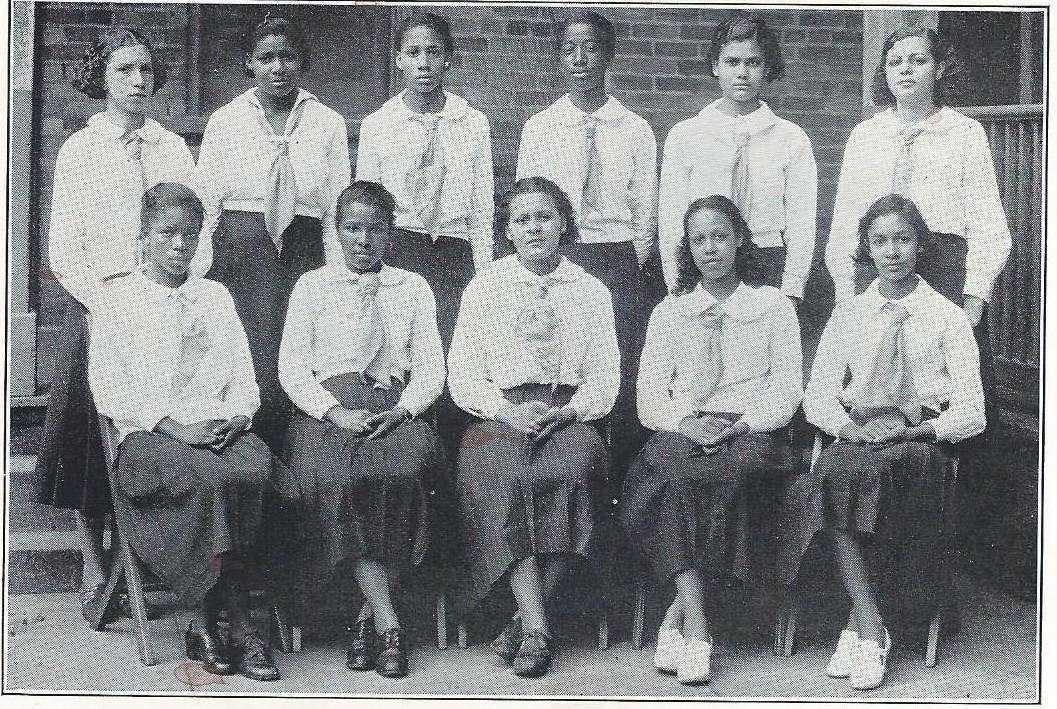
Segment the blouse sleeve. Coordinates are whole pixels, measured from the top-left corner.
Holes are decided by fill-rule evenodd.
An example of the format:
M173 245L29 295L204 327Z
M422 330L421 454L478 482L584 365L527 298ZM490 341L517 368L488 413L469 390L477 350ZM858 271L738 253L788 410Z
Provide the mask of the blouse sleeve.
M651 254L654 245L657 215L657 143L651 127L646 123L640 132L640 138L634 154L634 170L629 190L632 217L631 222L631 230L636 253L640 266L644 264Z
M773 316L768 347L770 364L770 371L764 393L745 410L741 420L745 422L753 432L767 432L776 430L788 424L803 399L803 366L799 322L794 307L787 297L776 295L775 308Z
M962 186L965 211L967 253L966 260L966 275L963 292L986 301L990 299L994 283L1007 261L1011 248L1011 237L998 188L993 161L985 131L979 123L974 121L965 143L965 169Z
M84 207L78 183L91 170L73 145L67 142L60 149L56 160L48 238L49 261L52 273L62 286L77 300L90 309L96 289L93 283L91 265L87 260L83 242L83 225L82 214Z
M571 398L568 406L576 411L578 421L596 420L607 415L615 403L620 388L620 357L615 330L615 324L611 294L601 285L602 291L591 308L593 315L592 330L582 366L583 377L577 391Z
M409 382L402 394L398 405L417 417L427 410L442 393L445 379L445 368L443 351L437 325L435 297L424 279L416 279L418 283L414 299L415 305L410 334L411 366L411 373Z
M313 301L310 284L303 275L295 285L290 297L278 358L278 376L281 385L294 404L308 415L321 420L332 407L340 405L338 400L316 381L313 370L314 355L313 338L314 322L312 305Z
M665 281L669 289L673 288L678 276L676 248L682 238L682 221L689 203L689 185L690 171L684 160L684 149L682 144L681 133L676 126L669 133L664 144L660 176L658 217L659 221L658 242Z
M373 122L370 115L361 122L356 153L357 160L354 179L381 182L381 168L380 157L376 144L377 140L373 130Z
M839 399L843 387L845 374L849 364L848 353L854 344L849 337L850 319L846 316L847 310L838 306L825 327L816 353L807 387L804 395L803 406L807 420L831 436L837 437L841 429L851 420Z
M490 127L486 117L481 118L481 141L478 148L474 171L474 183L472 192L471 219L469 226L469 233L475 267L478 272L492 262L494 255L494 207L495 197Z
M684 417L692 412L693 402L687 392L673 392L671 387L676 371L676 363L673 348L676 336L670 309L662 304L655 308L649 320L644 346L641 354L636 386L638 415L644 427L657 431L678 432L680 423Z
M487 304L478 292L477 284L471 282L463 294L448 356L448 385L451 396L459 407L476 417L494 420L495 416L507 403L501 389L488 377L487 351L484 343L491 333L487 332Z
M803 298L806 282L810 273L816 240L817 168L810 140L806 135L799 131L799 144L793 155L786 174L785 197L785 231L784 236L787 252L781 290L788 296Z
M855 177L871 168L858 136L858 131L853 130L845 149L838 181L831 227L825 251L825 262L834 284L836 302L841 303L855 295L855 267L853 255L858 245L857 223L863 212L859 207L863 200L862 190Z
M956 312L948 322L942 336L941 345L947 370L951 380L949 407L931 422L938 440L956 442L975 436L984 430L986 423L984 397L981 381L978 348L967 318L963 312Z
M530 118L523 127L518 150L515 180L543 174L536 158L541 147L538 143L535 122Z
M255 371L246 333L237 314L233 299L225 287L220 286L216 305L224 322L225 334L223 340L233 365L232 369L233 375L225 391L224 399L227 419L241 414L251 420L260 406L259 388L256 381Z
M207 273L211 267L213 258L212 237L218 226L228 188L226 182L229 169L227 158L227 142L223 134L222 118L218 120L216 112L208 121L199 152L199 158L193 177L194 187L205 208L205 217L200 236L199 247L192 260L191 269L194 273Z

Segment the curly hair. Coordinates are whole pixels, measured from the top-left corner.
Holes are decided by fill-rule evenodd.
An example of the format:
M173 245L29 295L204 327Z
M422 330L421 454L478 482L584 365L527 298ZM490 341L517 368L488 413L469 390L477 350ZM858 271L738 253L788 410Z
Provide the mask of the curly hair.
M546 194L554 201L559 213L566 223L566 229L560 236L559 245L565 245L577 242L579 238L576 217L569 198L559 186L547 178L536 176L518 179L506 194L500 206L497 216L498 233L508 242L506 235L510 217L510 211L509 206L516 196L524 194Z
M594 28L608 57L613 58L616 48L616 29L610 20L596 12L580 10L574 12L565 18L559 25L555 34L555 48L560 52L565 33L573 24L586 24Z
M109 60L114 51L124 46L143 46L149 54L154 75L153 93L156 94L165 84L167 75L165 65L159 58L148 37L140 31L123 26L109 29L100 36L96 43L92 45L74 69L73 87L93 99L105 99L107 95L105 80L105 71Z
M913 201L899 194L889 194L878 199L869 207L859 222L858 227L859 243L852 257L855 262L866 265L872 265L873 261L870 255L868 233L871 226L879 217L895 214L901 216L909 225L916 235L919 248L923 250L932 248L933 244L932 233Z
M689 238L689 223L694 214L706 208L724 215L730 222L736 236L741 238L742 243L737 248L735 257L734 270L740 280L751 286L758 287L763 283L763 267L758 255L758 248L752 240L752 233L736 205L729 198L719 195L713 195L694 200L688 207L683 220L683 235L676 251L677 261L677 280L670 294L678 296L694 291L701 279L702 275L694 260Z
M340 223L343 211L351 204L362 204L380 209L384 214L388 225L392 226L395 219L396 204L393 195L381 184L373 181L355 180L341 192L337 200L335 208L335 222Z
M192 189L180 183L158 183L144 193L141 204L141 229L145 232L155 217L163 210L169 208L181 208L192 214L200 225L204 222L205 212L204 207L200 199Z
M394 34L394 49L399 52L402 46L405 35L412 29L418 27L425 27L436 33L442 40L445 52L448 56L455 51L455 44L449 22L444 18L436 14L427 12L416 12L402 20Z
M711 65L717 64L723 47L734 41L756 40L762 50L765 70L764 79L768 83L783 78L785 74L785 65L777 37L764 20L755 14L739 10L734 12L714 30L709 51L708 58Z
M912 37L919 37L925 40L936 63L944 68L942 75L935 83L934 102L937 106L944 106L953 94L959 90L967 78L967 71L954 46L934 30L922 27L901 26L888 37L883 45L879 61L872 79L873 102L879 106L896 106L896 100L888 85L886 71L886 62L887 54L898 41Z
M254 52L258 43L267 36L285 37L296 47L301 63L301 71L308 71L311 67L311 57L310 46L306 35L298 25L287 19L279 17L271 17L269 12L262 21L252 27L243 34L241 42L242 50L247 57L251 56ZM246 75L252 77L253 73L247 68Z

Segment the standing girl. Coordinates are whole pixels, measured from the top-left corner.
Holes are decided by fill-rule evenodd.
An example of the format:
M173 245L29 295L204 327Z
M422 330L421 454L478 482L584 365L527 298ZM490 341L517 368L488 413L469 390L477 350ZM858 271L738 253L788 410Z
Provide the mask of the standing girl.
M852 602L852 611L826 672L833 677L849 677L852 688L867 690L882 684L891 641L869 581L873 569L863 552L875 546L899 556L897 588L912 615L927 618L950 592L947 518L952 501L945 496L955 460L950 444L975 436L986 427L977 348L966 313L937 292L916 271L917 259L928 251L930 232L914 203L900 195L888 195L871 205L860 221L857 259L871 259L879 276L862 293L837 305L822 335L803 402L807 419L835 441L822 452L812 469L796 478L787 508L788 532L783 540L781 574L787 582L795 578L802 556L815 533L825 528L833 537L840 574Z
M758 285L762 274L748 227L733 203L720 195L694 200L684 218L684 234L677 254L679 268L675 291L656 307L650 319L638 377L638 410L644 426L656 431L628 472L620 515L629 535L663 583L674 582L678 592L662 623L653 664L661 671L677 673L680 682L691 684L709 680L712 637L703 608L706 585L730 572L746 580L748 568L733 568L731 548L746 548L746 520L733 541L727 535L737 517L732 503L745 485L758 486L765 479L777 487L793 462L786 429L802 398L802 360L798 321L792 304L776 288Z
M641 343L643 298L639 270L653 250L656 221L656 171L657 143L649 123L606 92L605 74L615 55L616 33L611 21L594 12L580 10L564 20L558 38L559 61L569 92L546 109L529 118L523 131L518 155L517 178L540 176L555 182L570 198L577 217L578 241L563 246L563 254L602 281L613 296L617 332L623 366L621 392L610 418L614 460L622 470L637 450L638 428L635 418L633 377Z
M348 655L349 669L374 670L385 677L402 677L408 673L408 641L393 607L390 590L400 569L421 562L429 540L429 482L446 469L446 458L431 426L420 418L443 391L445 370L433 295L422 276L383 263L394 215L394 198L381 185L357 180L338 199L334 215L343 258L302 276L292 293L279 356L279 378L298 410L288 433L287 457L294 483L289 495L308 536L304 541L304 567L297 572L310 592L324 588L341 564L346 561L367 602L354 625Z
M546 673L551 661L551 634L544 608L573 557L592 557L596 544L595 517L608 464L606 450L597 432L585 423L602 418L611 410L619 389L620 366L611 295L601 282L561 255L559 245L576 241L576 220L568 198L551 180L535 177L518 180L510 193L506 233L517 251L475 278L464 293L449 357L449 387L457 405L480 420L464 433L459 450L457 484L468 541L466 552L477 598L483 598L501 578L507 578L520 611L491 646L520 676L533 677Z
M775 115L759 96L764 83L783 78L785 69L777 38L763 20L739 10L715 29L709 55L713 74L719 82L723 97L706 106L698 115L675 125L665 139L660 180L659 244L665 280L672 290L678 280L677 247L682 237L682 218L693 199L715 194L731 197L748 224L764 270L762 283L777 287L797 304L802 298L812 262L816 233L817 170L809 138L800 127Z
M1011 250L1011 237L1002 206L987 136L980 123L944 105L947 90L964 70L953 49L931 29L902 27L887 38L873 80L874 101L887 109L859 124L851 133L844 153L825 261L834 282L837 303L843 302L864 289L875 275L871 264L853 260L858 245L856 221L874 201L889 193L903 194L917 205L933 235L917 263L918 272L934 289L964 309L976 336L982 364L982 373L989 400L993 368L985 307Z
M282 443L288 406L277 379L277 358L288 296L300 275L324 264L324 245L321 219L351 179L345 119L300 87L301 75L311 64L308 42L300 29L285 19L268 18L248 31L243 40L246 71L258 84L212 114L205 130L195 180L208 214L200 257L207 269L211 262L210 277L228 286L250 342L262 403L254 429L275 451Z
M116 275L127 273L139 262L140 201L146 189L160 182L188 182L195 164L183 140L144 115L151 98L165 84L165 70L146 35L123 26L105 32L78 65L74 86L92 99L105 99L106 107L63 144L56 161L48 240L51 271L65 291L65 322L51 384L45 424L36 469L39 502L76 511L83 562L81 601L86 620L104 588L103 525L112 503L95 408L88 384L86 311L91 311L102 286ZM103 621L113 621L121 608L108 608Z

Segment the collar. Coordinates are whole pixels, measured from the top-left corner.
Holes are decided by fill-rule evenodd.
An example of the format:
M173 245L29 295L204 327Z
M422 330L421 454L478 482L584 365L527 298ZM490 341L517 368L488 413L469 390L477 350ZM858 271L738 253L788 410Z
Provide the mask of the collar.
M565 94L551 105L550 109L554 111L559 122L567 126L572 126L580 123L587 114L573 104L569 95ZM603 122L619 123L631 112L614 97L610 95L605 104L590 115Z
M460 120L466 116L469 108L468 102L460 96L444 90L445 104L443 109L437 113L442 119L453 121ZM381 110L398 120L410 120L417 116L422 115L412 111L404 101L404 96L408 90L404 89L398 94L383 104Z
M754 288L747 286L744 282L740 282L737 288L721 305L724 312L730 318L744 323L753 322L770 310L770 304L763 288ZM678 296L684 315L691 317L698 316L716 304L717 300L699 284L692 292Z
M954 126L961 115L949 107L944 106L928 120L911 123L907 123L897 117L895 109L891 107L874 115L870 120L874 121L872 127L885 136L891 138L899 135L902 130L908 127L920 127L927 133L943 133L949 131Z
M327 279L334 283L348 281L357 283L361 275L348 268L347 264L342 259L329 264L324 268L328 269ZM407 272L383 263L378 273L379 283L383 286L397 286L405 280Z
M709 124L718 126L731 133L737 128L743 129L752 135L765 131L774 125L778 119L766 103L762 101L759 107L748 115L731 117L717 108L723 99L717 99L705 107L699 112L698 116L706 119Z
M542 276L536 274L523 267L516 254L512 254L495 262L495 269L517 282L535 285L541 278L548 277L557 282L571 283L581 278L586 273L583 268L562 256L556 269L549 274Z
M89 128L109 138L120 140L126 133L108 118L105 112L99 112L89 118L87 124ZM161 139L162 126L156 121L147 116L143 126L131 132L138 134L143 141L152 144L158 144Z
M148 264L141 264L131 272L130 277L134 279L144 287L157 293L163 297L181 297L188 301L193 303L197 302L203 297L202 290L203 277L199 276L189 275L187 280L176 288L170 288L157 283L145 274Z
M263 112L264 109L256 95L254 87L235 98L238 101L245 101L259 110ZM291 109L291 114L295 111L300 104L306 101L318 101L317 97L311 93L303 89L298 89L298 95Z
M907 295L900 299L890 301L879 293L879 279L875 279L859 297L862 298L867 310L867 316L875 316L888 302L897 302L903 305L913 315L927 315L935 310L934 306L930 306L928 301L935 291L924 279L919 276L918 282L914 289Z

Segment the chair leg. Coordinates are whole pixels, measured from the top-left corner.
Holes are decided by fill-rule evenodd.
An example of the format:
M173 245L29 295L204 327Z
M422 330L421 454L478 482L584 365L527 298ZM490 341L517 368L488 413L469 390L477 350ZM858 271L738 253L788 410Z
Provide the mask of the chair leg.
M941 612L938 611L931 620L929 628L928 640L926 652L925 666L931 668L936 666L936 661L941 621Z
M118 543L123 560L124 570L134 617L137 627L137 636L141 660L144 665L151 666L157 664L150 642L148 621L147 621L142 578L139 566L130 547L123 537L118 534Z
M795 600L789 600L782 613L784 617L779 620L779 623L782 627L783 631L781 639L781 655L785 657L789 657L793 654L795 647L795 635L800 612L800 608L799 603Z
M457 622L457 637L458 647L465 650L468 646L468 638L467 627L464 619L460 617Z
M643 645L643 637L646 596L645 580L639 580L636 585L636 591L632 632L632 645L635 650L640 650Z
M784 607L779 609L776 617L773 641L773 654L777 656L782 656L785 644L785 640L788 618Z
M598 637L598 646L599 650L604 651L608 649L609 645L609 632L607 611L604 607L600 612L599 618Z
M436 602L437 636L437 645L438 649L447 649L448 645L447 634L447 628L446 597L445 592L442 590L437 593Z
M276 604L271 607L274 632L274 637L278 648L281 652L286 653L294 652L293 645L292 630L286 612L280 605Z
M109 604L124 571L124 556L117 551L117 545L111 545L114 550L107 578L106 586L102 595L98 600L97 605L90 611L91 619L89 625L94 631L103 631L102 620L105 610Z

